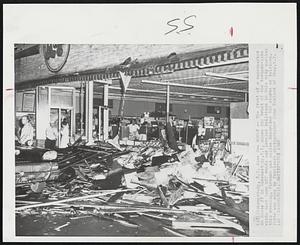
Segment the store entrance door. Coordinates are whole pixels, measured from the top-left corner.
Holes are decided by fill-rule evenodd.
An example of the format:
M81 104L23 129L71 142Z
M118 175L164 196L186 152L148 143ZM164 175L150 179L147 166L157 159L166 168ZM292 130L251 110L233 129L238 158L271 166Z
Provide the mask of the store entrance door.
M74 116L73 109L67 108L51 108L50 111L50 122L53 122L59 133L58 135L58 139L56 142L56 147L63 148L67 147L67 145L70 141L71 137L73 134L72 129L73 131L73 118ZM66 125L64 124L67 123Z

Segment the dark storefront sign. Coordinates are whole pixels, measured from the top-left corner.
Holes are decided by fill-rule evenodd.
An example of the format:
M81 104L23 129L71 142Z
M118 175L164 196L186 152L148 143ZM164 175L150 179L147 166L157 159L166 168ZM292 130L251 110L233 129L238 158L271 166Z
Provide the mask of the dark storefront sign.
M70 44L44 44L43 46L42 44L42 49L45 62L46 65L49 71L54 72L58 72L62 69L66 62L69 55L70 48Z

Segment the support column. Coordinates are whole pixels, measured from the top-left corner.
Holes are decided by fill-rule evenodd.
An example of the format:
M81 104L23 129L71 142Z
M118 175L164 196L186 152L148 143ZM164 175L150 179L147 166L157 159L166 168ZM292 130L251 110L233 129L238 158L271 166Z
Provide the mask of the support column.
M85 125L85 133L87 140L87 144L93 144L94 140L93 142L93 81L87 81L86 84L86 109L85 116L86 120Z
M109 122L109 116L108 99L108 84L104 84L103 89L103 103L104 107L103 116L103 140L107 140L109 137L108 138Z
M102 131L101 127L102 129L102 106L99 106L98 109L98 138L100 142L101 139Z
M79 97L80 107L80 135L84 134L83 133L83 124L84 108L84 102L83 98L84 98L83 86L83 82L81 82L80 91Z
M120 102L119 111L119 115L122 120L124 112L125 99L126 91L128 87L131 80L131 76L127 75L125 75L125 72L118 71L121 79L121 90L122 96Z
M170 104L170 86L169 83L166 87L166 123L170 122L169 121Z

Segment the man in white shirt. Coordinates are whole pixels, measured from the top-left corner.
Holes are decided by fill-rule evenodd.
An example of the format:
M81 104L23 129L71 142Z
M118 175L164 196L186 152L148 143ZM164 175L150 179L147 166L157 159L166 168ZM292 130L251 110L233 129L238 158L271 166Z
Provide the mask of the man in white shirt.
M130 125L129 123L129 138L130 140L134 140L138 139L139 135L139 132L138 132L140 128L139 125L137 125L135 120L134 119Z
M194 150L198 150L199 145L199 141L204 140L206 135L206 130L207 129L203 128L203 125L201 121L198 125L198 129L196 134L193 138L192 143L192 147Z
M19 142L21 145L25 145L30 146L33 144L33 128L29 121L29 120L28 116L23 116L21 120L22 120L23 127L21 128Z
M50 149L54 149L56 145L56 141L58 137L58 131L56 127L55 128L55 124L54 122L50 122L50 126L46 129L46 135L45 148Z

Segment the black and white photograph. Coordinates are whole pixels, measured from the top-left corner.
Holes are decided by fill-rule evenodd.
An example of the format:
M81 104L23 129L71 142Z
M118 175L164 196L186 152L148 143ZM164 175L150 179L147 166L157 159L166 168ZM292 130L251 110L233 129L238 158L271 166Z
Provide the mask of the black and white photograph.
M297 240L297 35L296 29L297 17L296 4L290 3L193 3L88 4L84 3L64 4L27 4L9 3L3 5L3 182L2 234L5 242L231 242L288 242Z
M240 129L248 120L248 48L247 44L133 45L114 44L108 45L86 44L15 44L15 133L16 235L25 236L176 236L215 237L249 236L249 163L247 153L249 143L245 141Z

